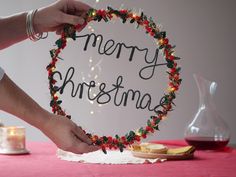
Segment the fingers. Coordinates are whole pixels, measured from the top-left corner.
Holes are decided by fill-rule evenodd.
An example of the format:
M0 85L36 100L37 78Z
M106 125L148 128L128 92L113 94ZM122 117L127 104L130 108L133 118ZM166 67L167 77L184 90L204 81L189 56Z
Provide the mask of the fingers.
M85 20L87 15L86 15L88 10L92 8L88 5L79 1L75 1L75 0L73 1L57 1L59 2L55 5L60 9L60 13L58 19L58 24L70 24L78 27L75 29L79 32L83 30L86 25L86 24ZM61 34L61 33L63 30L63 28L59 27L56 30L56 34Z
M57 35L61 35L62 31L63 33L64 27L65 26L59 26L58 28L57 26L56 33Z
M88 5L79 1L68 1L68 8L71 9L72 9L77 12L81 11L85 11L86 12L90 9L92 8Z
M79 140L77 140L77 142L70 151L74 153L79 154L87 153L99 150L100 148L97 146L93 145L89 145L83 142L79 142Z
M80 127L76 125L75 130L74 128L73 132L75 135L75 136L79 137L77 138L81 140L81 141L86 143L90 145L91 143L92 145L92 142L89 138Z
M78 154L80 154L87 153L99 150L100 148L99 146L91 145L93 144L88 144L85 142L82 141L84 140L79 139L78 136L77 137L74 133L73 143L72 143L73 145L64 150L68 151Z
M78 24L83 25L85 22L84 18L79 16L71 15L65 13L61 13L61 20L60 22L65 24L78 25Z

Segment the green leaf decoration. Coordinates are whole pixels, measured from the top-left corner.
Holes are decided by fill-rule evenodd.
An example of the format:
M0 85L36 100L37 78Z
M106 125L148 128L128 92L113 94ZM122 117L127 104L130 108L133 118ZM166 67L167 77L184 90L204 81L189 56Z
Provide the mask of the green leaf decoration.
M158 110L157 113L157 115L163 115L164 113L162 111Z
M95 144L99 146L100 145L102 144L102 141L98 139L99 140L96 140Z
M130 131L129 134L129 136L133 137L134 135L135 137L135 132L134 131Z
M160 39L161 37L160 33L156 31L155 30L154 38L156 39Z
M55 103L54 100L51 100L50 102L50 106L51 108L54 104Z
M65 116L69 119L71 119L71 115L67 115Z
M54 92L56 92L60 89L59 88L58 86L54 86L53 89Z
M57 103L59 106L62 102L62 100L58 100Z
M164 31L160 32L161 38L166 38L166 33L167 32Z
M130 21L131 24L135 22L135 19L133 17Z
M144 14L142 11L141 14L140 18L143 20Z
M149 120L148 119L147 124L150 128L151 126L151 121Z
M51 49L53 50L50 50L50 55L52 59L55 55L55 49Z
M154 129L159 131L159 125L156 125L153 127Z
M88 10L87 14L89 17L93 16L93 13L97 11L96 10L91 8L91 9Z
M122 23L126 23L127 19L125 18L123 18L122 21Z
M118 141L120 139L119 135L115 135L115 137Z
M107 154L107 153L106 149L102 148L103 153L106 154Z
M97 20L99 23L102 19L102 17L101 16L97 16Z
M102 17L105 22L108 22L108 18L105 16Z
M109 139L105 136L103 136L103 141L106 143L108 140Z
M60 48L62 47L62 39L58 39L55 43L59 49Z
M169 68L173 68L174 66L174 62L172 61L168 61L167 64L168 69Z
M138 132L141 134L145 133L144 132L144 129L145 128L141 127Z
M164 45L160 45L159 48L159 49L163 49L164 47Z
M156 125L160 123L161 119L159 118L157 119L156 119L155 123Z
M175 57L174 60L180 60L182 58L179 57Z
M122 143L119 143L118 145L120 152L124 152L123 151L125 147Z

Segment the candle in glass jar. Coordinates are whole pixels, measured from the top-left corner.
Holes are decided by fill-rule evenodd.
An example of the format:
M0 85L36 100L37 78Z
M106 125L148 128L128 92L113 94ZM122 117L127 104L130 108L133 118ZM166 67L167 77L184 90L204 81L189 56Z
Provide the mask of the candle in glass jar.
M24 153L28 150L25 149L25 128L23 127L0 127L0 153L11 154Z

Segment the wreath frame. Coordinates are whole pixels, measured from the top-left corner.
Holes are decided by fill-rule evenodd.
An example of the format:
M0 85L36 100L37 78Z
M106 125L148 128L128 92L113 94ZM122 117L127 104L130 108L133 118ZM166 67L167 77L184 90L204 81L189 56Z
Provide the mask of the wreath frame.
M122 152L124 148L133 144L134 143L146 138L148 134L152 133L156 130L159 130L159 125L160 121L166 117L168 112L174 110L171 108L175 105L173 101L176 97L176 91L178 91L182 80L180 76L181 67L177 66L177 62L180 58L174 55L174 49L175 47L170 44L165 31L161 31L153 21L152 17L148 18L143 12L139 15L138 15L130 10L125 9L117 10L107 6L107 10L99 9L101 10L91 9L87 12L86 23L93 21L99 22L103 19L106 23L111 20L115 17L120 18L124 24L128 21L132 24L135 23L137 24L137 28L142 27L144 28L146 33L155 39L159 50L163 51L163 56L167 63L166 65L168 69L167 72L169 81L167 91L161 99L160 104L162 109L157 111L155 115L150 116L145 127L142 127L135 131L132 130L123 136L115 135L115 137L109 136L99 136L94 134L88 133L84 130L83 130L92 141L94 145L100 146L104 153L107 153L106 149L118 149ZM59 60L62 60L59 55L66 46L67 44L67 39L70 38L76 41L76 29L80 27L79 25L75 26L65 25L64 31L62 33L59 39L55 42L56 48L50 50L51 60L50 64L46 67L48 74L49 87L51 98L50 105L54 114L65 116L71 120L71 115L66 114L65 110L63 110L61 106L62 100L59 99L58 93L58 88L56 85L56 81L53 77L53 75L56 70L56 65Z

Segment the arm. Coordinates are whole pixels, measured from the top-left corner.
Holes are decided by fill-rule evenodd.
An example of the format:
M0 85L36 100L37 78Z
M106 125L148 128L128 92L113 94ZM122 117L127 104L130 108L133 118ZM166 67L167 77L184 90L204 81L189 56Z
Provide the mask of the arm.
M65 23L74 25L81 24L81 28L78 31L82 30L85 24L84 18L86 13L91 7L85 4L78 1L72 0L61 0L49 6L38 9L37 13L35 15L34 20L33 18L34 23L33 25L36 32L38 33L56 31L59 35L61 32ZM26 19L27 11L22 13L16 14L8 17L0 18L0 50L10 46L14 44L23 40L27 39L26 26Z
M98 146L91 145L91 141L75 123L64 117L52 114L42 108L30 97L22 90L5 74L0 82L0 109L16 116L39 129L53 141L59 148L76 153L83 153L98 150ZM39 9L34 18L34 28L38 33L43 32L55 31L59 33L64 28L62 28L65 23L74 24L84 24L83 16L90 7L78 1L72 0L61 0L47 7ZM22 13L1 19L0 20L0 48L2 49L27 38L26 29L26 13ZM82 30L84 26L82 25L80 30Z
M15 15L3 18L0 19L0 50L5 48L13 44L21 41L27 38L26 31L26 21L25 23L26 15L28 13L21 13Z
M0 109L7 112L12 114L20 118L30 124L39 129L51 139L54 143L58 145L59 148L76 153L90 152L99 149L95 146L91 145L91 141L75 123L64 117L52 114L45 110L41 107L30 97L22 90L18 86L12 82L6 74L5 74L0 82Z

